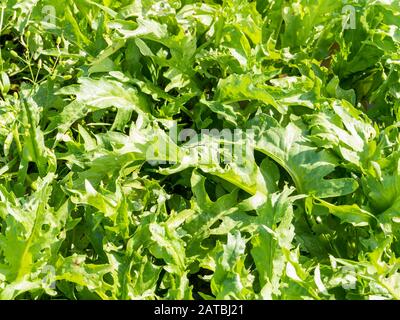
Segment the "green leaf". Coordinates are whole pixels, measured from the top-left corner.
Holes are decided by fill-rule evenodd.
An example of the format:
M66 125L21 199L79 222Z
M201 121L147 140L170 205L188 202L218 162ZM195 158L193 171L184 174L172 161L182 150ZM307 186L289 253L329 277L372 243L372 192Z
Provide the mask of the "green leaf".
M351 178L325 179L335 168L338 164L337 159L334 155L324 150L319 150L304 136L301 128L294 123L289 123L285 128L279 125L270 117L260 115L251 122L249 128L255 131L254 140L255 149L264 153L284 168L292 178L299 193L311 194L317 197L322 198L345 195L353 192L358 186L357 182Z
M246 268L244 264L244 258L245 242L239 231L234 234L228 234L227 243L225 244L219 244L220 251L216 257L216 266L215 271L211 280L211 289L217 300L218 299L251 299L253 295L251 288L252 276Z
M377 218L367 211L360 208L356 204L350 205L344 205L336 206L322 200L319 200L319 203L324 206L328 209L330 213L338 217L341 221L352 224L359 227L363 226L367 226L371 224Z

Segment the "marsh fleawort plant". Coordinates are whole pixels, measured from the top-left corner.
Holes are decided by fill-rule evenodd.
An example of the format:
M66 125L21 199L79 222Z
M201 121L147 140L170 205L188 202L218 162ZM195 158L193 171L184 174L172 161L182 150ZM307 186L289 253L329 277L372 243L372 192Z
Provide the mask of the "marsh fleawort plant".
M398 1L293 0L289 1L255 0L180 0L32 0L1 1L0 12L0 299L361 299L400 299L400 136L399 127L400 113L400 6Z

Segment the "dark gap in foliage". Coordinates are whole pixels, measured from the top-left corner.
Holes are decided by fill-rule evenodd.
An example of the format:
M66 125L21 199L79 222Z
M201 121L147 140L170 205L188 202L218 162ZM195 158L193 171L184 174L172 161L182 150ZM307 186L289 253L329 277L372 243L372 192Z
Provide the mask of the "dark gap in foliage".
M212 292L211 290L209 281L202 279L202 277L212 275L213 272L210 270L202 268L200 268L199 272L198 272L194 274L189 274L188 278L189 280L193 285L193 293L194 299L200 300L204 300L203 299L199 293L202 293L207 295L212 296Z

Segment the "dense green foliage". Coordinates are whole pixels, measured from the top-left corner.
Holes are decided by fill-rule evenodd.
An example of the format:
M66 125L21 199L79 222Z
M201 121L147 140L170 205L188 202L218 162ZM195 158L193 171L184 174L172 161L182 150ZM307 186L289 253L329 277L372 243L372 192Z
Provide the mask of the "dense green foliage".
M400 299L400 2L393 0L198 0L1 0L0 15L0 299ZM205 129L240 131L234 143L223 135L206 134ZM174 139L173 131L186 133L188 128L197 133L196 139Z

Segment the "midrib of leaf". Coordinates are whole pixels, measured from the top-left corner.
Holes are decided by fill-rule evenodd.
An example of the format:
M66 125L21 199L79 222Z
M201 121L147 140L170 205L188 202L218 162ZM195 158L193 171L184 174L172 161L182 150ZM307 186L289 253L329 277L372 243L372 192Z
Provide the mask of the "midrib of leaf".
M24 276L30 272L32 261L32 256L29 251L31 245L41 226L40 227L39 221L41 221L45 211L45 206L47 202L49 196L48 191L48 181L42 187L39 194L36 199L39 203L37 208L35 211L35 218L33 226L30 234L25 244L25 246L19 260L19 264L17 267L18 273L17 271L16 282L21 281Z
M129 101L123 97L109 96L108 97L104 97L98 98L93 100L88 103L90 105L95 105L95 104L109 101L114 102L119 100L119 101L132 103L133 102ZM140 110L141 112L140 108L135 108L136 110ZM132 108L128 108L126 109L130 109Z
M121 274L121 292L120 299L126 300L127 299L128 299L129 290L128 287L128 278L130 278L130 274L129 273L132 266L132 262L134 257L134 254L133 253L129 255L129 259L127 259L128 261L122 266L120 271L119 271Z
M40 227L39 223L38 222L42 216L44 211L44 201L40 201L40 203L35 213L35 219L34 224L32 228L32 230L26 242L24 250L21 256L20 262L18 268L17 266L18 271L17 273L16 280L17 282L21 280L30 270L32 262L32 256L29 252L32 242Z
M173 258L174 261L181 271L184 272L185 270L185 257L182 257L179 252L178 248L177 248L170 243L167 243L169 244L165 247L167 248L174 253ZM176 256L177 258L177 259L175 258Z
M28 120L28 125L29 125L28 129L29 133L29 137L28 141L31 146L34 158L34 161L38 161L39 157L37 151L39 148L36 139L35 140L36 134L34 129L35 127L31 111L25 99L23 99L24 107L25 108ZM38 164L38 168L41 174L42 174L41 166L39 165Z
M269 281L272 285L273 269L273 258L275 255L277 241L274 239L273 239L271 234L269 234L267 230L264 230L267 234L269 237L269 241L268 259L269 257L267 269Z

